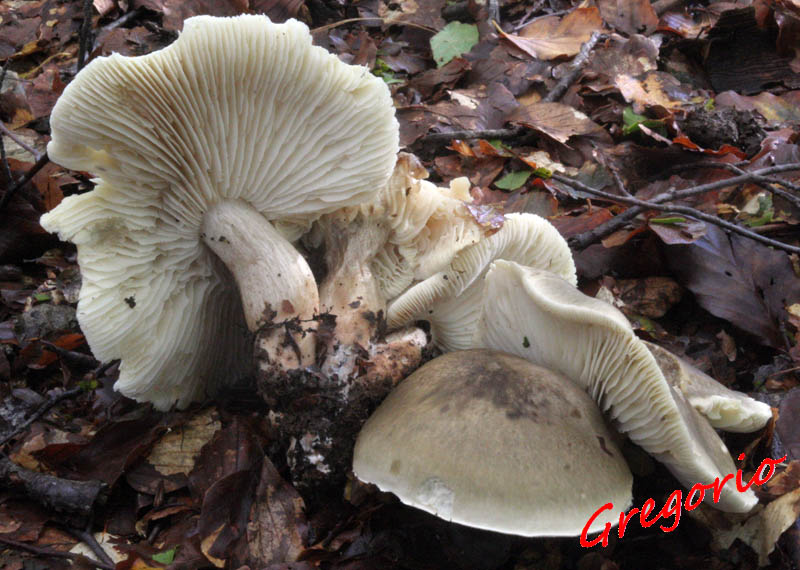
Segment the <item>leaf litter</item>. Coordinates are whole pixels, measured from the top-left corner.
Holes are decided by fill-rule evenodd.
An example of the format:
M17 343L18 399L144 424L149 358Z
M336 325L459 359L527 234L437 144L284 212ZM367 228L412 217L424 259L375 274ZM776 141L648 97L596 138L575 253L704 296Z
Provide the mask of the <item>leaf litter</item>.
M315 30L315 40L348 62L367 66L390 86L398 111L403 145L421 157L436 181L468 176L473 186L473 216L493 228L503 211L532 211L548 217L572 244L584 291L603 294L625 311L642 337L665 345L726 384L770 400L778 417L774 433L728 439L730 448L773 457L786 450L790 461L766 487L763 507L747 520L736 520L706 508L669 535L634 529L611 550L580 551L571 540L522 540L450 525L349 485L347 493L309 502L289 481L285 455L276 450L266 421L269 410L243 387L211 406L158 414L111 391L117 366L93 361L73 315L79 278L74 249L41 230L37 219L64 197L91 189L89 175L47 164L21 185L47 145L51 107L75 74L85 2L11 1L0 6L0 59L6 65L0 101L7 172L0 172L0 377L3 381L0 431L10 435L4 454L29 473L54 477L57 485L95 481L108 487L108 496L92 510L95 540L111 557L101 561L96 548L80 549L81 555L112 568L561 568L633 568L649 566L657 556L665 568L792 568L800 564L798 436L800 347L800 263L798 256L681 213L640 208L612 198L630 196L648 201L706 184L713 189L671 201L790 245L799 245L800 169L776 170L783 165L800 163L798 13L793 3L763 0L745 8L718 1L702 7L643 0L604 0L576 5L505 0L490 18L489 3L366 0L355 5L325 0L142 1L96 0L91 3L91 58L116 52L138 56L170 44L189 15L264 12L278 22L296 16ZM31 567L37 558L49 568L67 567L65 553L85 540L65 531L77 522L32 497L0 489L0 561L9 568ZM636 496L665 495L676 485L667 473L651 464ZM554 171L609 195L610 199L547 177ZM576 71L571 65L594 34L602 34ZM745 175L747 181L726 185L726 179ZM61 401L60 394L77 386L75 394ZM13 540L35 550L10 547Z

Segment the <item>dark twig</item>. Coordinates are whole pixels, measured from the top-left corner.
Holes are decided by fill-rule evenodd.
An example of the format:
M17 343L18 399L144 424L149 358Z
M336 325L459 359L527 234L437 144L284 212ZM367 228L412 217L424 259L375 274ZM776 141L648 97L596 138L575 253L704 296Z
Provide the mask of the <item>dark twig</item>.
M445 144L455 139L462 140L488 139L503 140L512 140L521 137L528 131L525 127L519 126L510 128L467 131L468 130L459 130L442 133L436 133L428 134L420 140L418 144ZM579 53L574 59L570 66L570 70L553 88L543 99L544 102L554 102L563 97L569 87L577 78L595 46L602 35L596 32L591 37L582 47Z
M30 417L15 428L9 433L4 436L0 441L0 447L4 445L9 441L18 435L40 418L56 405L65 400L69 399L78 395L84 391L82 387L76 387L55 395L51 395L48 400L41 405Z
M564 95L570 86L576 81L589 58L593 49L601 38L602 34L598 32L594 32L588 41L583 44L579 52L572 61L569 66L569 70L547 94L542 100L545 102L554 102L560 100Z
M670 192L657 196L648 202L652 204L659 204L686 197L727 187L733 185L753 181L759 178L782 172L791 171L800 169L800 163L791 163L762 169L712 183L696 186L684 190ZM621 228L649 208L634 206L593 229L571 237L568 242L571 247L579 251L584 249L593 243L601 240ZM693 167L699 164L711 166L712 163L695 163Z
M677 213L716 225L725 229L773 247L792 253L800 253L800 247L792 246L766 237L714 216L705 213L693 208L660 203L679 198L678 194L689 195L695 194L698 187L658 197L658 201L645 201L630 197L611 194L594 188L564 176L553 174L552 179L579 190L611 201L624 203L644 208Z
M0 482L3 488L12 488L22 492L29 498L47 508L69 516L73 519L78 518L81 523L85 523L92 513L96 505L100 505L105 502L107 493L107 486L104 482L96 480L80 481L66 479L43 473L30 470L16 464L4 455L0 454Z
M113 568L115 564L103 547L99 544L94 535L90 530L84 530L68 527L64 529L78 539L87 545L98 558L99 560Z
M0 120L0 130L20 147L33 155L35 160L39 160L41 157L41 153L26 143L12 131ZM8 180L11 180L10 176L11 174L9 169L8 173L9 177ZM5 149L2 148L3 155L5 157ZM7 167L7 161L4 160ZM0 144L2 144L1 140Z
M100 28L100 33L107 32L122 26L126 24L131 20L138 16L141 11L141 7L137 6L110 23Z
M91 33L92 15L92 10L93 4L92 0L84 0L83 7L83 19L79 34L79 48L77 64L77 70L79 71L85 66L92 43Z
M19 181L7 190L0 200L0 213L8 203L13 195L33 178L49 161L48 153L44 153L30 169L21 177Z
M78 352L65 349L47 341L42 340L41 342L45 347L45 349L55 353L61 358L69 362L72 362L79 365L90 367L96 366L98 362L93 356Z
M87 562L96 568L104 570L114 570L115 565L105 563L90 559L82 555L69 552L63 552L52 549L40 547L17 541L6 538L0 535L0 542L13 548L41 556L55 558L59 558L72 560L76 560L80 559Z
M0 137L0 161L2 161L4 179L9 187L11 185L13 178L9 164L7 159L5 146L2 137ZM0 92L1 94L11 59L9 56L4 64L0 73Z
M752 178L752 182L760 185L769 191L781 196L800 209L800 185L794 183L780 178L762 175L752 172L747 171L734 164L713 162L699 162L687 166L695 168L699 168L720 169L729 171L739 175L748 175ZM780 188L775 188L776 184L798 193L798 195L793 194Z

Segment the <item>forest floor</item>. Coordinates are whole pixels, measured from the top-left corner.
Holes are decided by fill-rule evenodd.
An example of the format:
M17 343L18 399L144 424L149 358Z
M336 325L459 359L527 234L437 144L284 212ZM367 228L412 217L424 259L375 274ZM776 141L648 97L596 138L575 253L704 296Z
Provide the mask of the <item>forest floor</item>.
M132 569L162 568L343 569L600 569L671 568L715 570L800 567L800 248L800 4L791 0L691 2L676 0L593 0L574 6L565 0L475 1L197 0L5 0L0 7L0 117L3 127L0 199L0 567L12 570L68 567ZM267 408L247 386L229 392L212 404L162 414L113 392L118 364L96 362L81 332L74 312L81 280L74 247L43 231L37 220L66 196L91 190L91 173L68 171L46 159L50 110L83 62L115 52L135 57L162 48L175 40L185 18L198 14L231 15L245 12L266 13L276 22L293 16L309 24L316 42L349 63L364 65L388 83L396 104L403 149L418 155L438 184L466 175L473 186L473 215L489 225L497 212L524 211L546 216L568 240L576 259L582 291L615 300L641 336L676 352L724 384L772 404L776 420L761 432L723 436L747 478L763 458L788 456L773 479L756 491L762 504L748 522L704 507L683 515L674 533L633 524L607 547L581 548L577 538L525 539L456 526L406 507L385 495L337 492L311 502L291 485L285 455L271 446ZM634 506L652 496L659 506L679 484L662 466L631 445L626 451L635 476Z

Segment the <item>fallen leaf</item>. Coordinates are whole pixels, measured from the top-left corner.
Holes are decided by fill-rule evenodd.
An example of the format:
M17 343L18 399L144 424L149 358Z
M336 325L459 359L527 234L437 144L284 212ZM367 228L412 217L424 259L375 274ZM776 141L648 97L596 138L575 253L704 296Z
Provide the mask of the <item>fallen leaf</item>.
M658 17L649 0L598 0L598 6L603 20L612 27L619 31L630 35L635 34L648 34L655 30L658 24Z
M466 24L459 22L451 22L431 38L430 42L433 58L437 65L437 67L441 67L448 63L455 58L469 51L474 45L478 43L479 36L477 26L473 24Z
M583 135L589 135L597 139L610 143L612 138L601 126L594 122L581 112L566 104L555 102L536 102L528 105L520 105L508 117L509 122L522 125L541 132L562 143L566 143L572 136Z
M615 77L615 84L626 101L634 103L642 108L660 106L670 110L677 110L691 103L697 96L690 87L682 84L673 75L659 71L650 71L635 77L625 74L621 74Z
M589 40L593 32L601 30L603 25L599 10L595 7L586 7L572 9L567 15L562 18L551 16L540 18L523 28L520 35L508 34L498 27L498 32L507 40L523 51L535 58L550 60L560 57L568 57L576 55L584 43Z

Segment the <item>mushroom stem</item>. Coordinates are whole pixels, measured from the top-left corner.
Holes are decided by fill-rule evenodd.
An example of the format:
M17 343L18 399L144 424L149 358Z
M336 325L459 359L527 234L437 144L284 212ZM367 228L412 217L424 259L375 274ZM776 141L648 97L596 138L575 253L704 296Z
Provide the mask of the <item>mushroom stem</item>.
M378 325L385 311L386 301L369 265L377 251L387 240L388 230L379 223L360 217L349 220L339 218L334 214L319 221L325 237L326 263L329 272L320 285L320 304L323 311L336 316L335 331L329 343L323 369L328 375L334 374L341 379L350 377L355 371L357 357L362 356L365 350L371 352Z
M208 210L203 219L201 236L204 242L222 261L232 273L238 285L247 325L251 332L257 332L261 346L265 349L270 363L279 363L284 370L309 365L314 361L314 336L306 331L316 326L312 320L319 310L319 295L312 272L303 256L253 207L241 200L226 200L217 203Z

